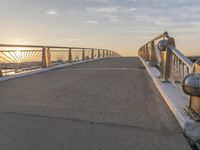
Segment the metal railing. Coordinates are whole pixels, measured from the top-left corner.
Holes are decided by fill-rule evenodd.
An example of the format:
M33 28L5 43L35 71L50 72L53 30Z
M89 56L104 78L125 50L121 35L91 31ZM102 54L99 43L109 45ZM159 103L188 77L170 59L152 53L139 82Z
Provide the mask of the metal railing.
M164 32L164 33L160 35L152 40L148 42L139 49L138 54L138 55L148 63L149 63L150 67L156 67L160 72L160 80L163 82L171 82L181 89L188 95L190 96L189 102L190 101L189 105L186 109L189 113L194 118L197 120L200 120L200 59L195 58L198 60L196 62L192 62L189 58L183 55L180 51L176 49L175 42L174 38L170 37L167 32Z
M92 59L96 59L108 57L116 57L120 56L119 54L113 51L104 49L88 48L71 47L49 46L26 45L12 45L0 44L0 76L5 76L18 73L20 72L32 70L40 68L44 68L53 66L61 64L70 63L77 61L82 61Z
M182 83L183 79L190 73L192 73L192 69L193 63L190 59L183 55L180 51L176 49L175 44L174 38L170 37L169 36L167 32L165 32L144 45L139 50L138 55L144 59L145 61L149 61L150 66L155 66L159 69L160 73L160 77L162 81L167 82L167 81L171 81L177 84Z

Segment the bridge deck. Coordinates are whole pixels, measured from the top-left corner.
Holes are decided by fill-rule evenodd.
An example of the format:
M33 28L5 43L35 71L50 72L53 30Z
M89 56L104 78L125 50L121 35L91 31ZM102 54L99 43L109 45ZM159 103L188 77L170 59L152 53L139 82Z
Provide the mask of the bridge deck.
M167 150L183 150L190 149L184 136L174 117L163 101L150 77L142 64L138 58L114 58L110 59L105 59L67 67L31 76L3 82L0 83L0 149L7 150L42 150L46 149L51 150L64 150L68 149L73 150L94 150L98 149L105 150L131 150L129 149L140 150L158 149Z

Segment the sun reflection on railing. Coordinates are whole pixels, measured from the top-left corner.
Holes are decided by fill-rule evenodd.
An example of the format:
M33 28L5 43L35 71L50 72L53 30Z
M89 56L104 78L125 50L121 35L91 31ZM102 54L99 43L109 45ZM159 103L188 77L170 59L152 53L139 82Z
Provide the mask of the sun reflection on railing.
M68 47L48 46L16 45L0 45L0 76L3 76L17 73L19 72L31 70L40 68L49 67L61 64L84 60L101 58L104 57L115 57L120 55L110 50L87 48Z

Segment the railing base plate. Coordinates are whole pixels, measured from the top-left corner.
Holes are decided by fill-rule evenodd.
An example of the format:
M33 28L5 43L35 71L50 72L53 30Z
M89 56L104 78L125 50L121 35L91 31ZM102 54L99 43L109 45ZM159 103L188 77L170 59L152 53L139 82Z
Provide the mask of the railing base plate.
M164 83L170 83L170 81L169 80L163 79L159 77L158 77L161 82Z
M196 121L200 122L200 116L196 113L190 108L189 107L185 107L184 109L192 118L193 119Z

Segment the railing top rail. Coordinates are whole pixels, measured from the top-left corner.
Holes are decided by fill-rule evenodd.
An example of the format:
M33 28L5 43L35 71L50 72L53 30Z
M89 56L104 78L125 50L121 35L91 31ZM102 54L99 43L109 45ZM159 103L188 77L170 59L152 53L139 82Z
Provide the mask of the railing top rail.
M164 38L164 37L169 38L168 32L165 32L161 34L156 37L148 42L144 45L142 46L144 46L159 39Z
M193 63L192 61L185 56L178 50L174 47L174 46L170 45L168 46L177 57L182 61L183 61L184 64L188 66L186 67L190 67L188 68L192 69Z
M59 48L63 49L61 48L66 49L87 49L100 50L108 50L106 49L95 48L91 48L77 47L70 47L56 46L46 46L44 47L51 48Z
M20 47L27 48L25 47L30 48L28 47L33 48L45 48L43 47L52 48L69 49L86 49L101 50L109 50L107 49L95 48L91 48L77 47L72 47L58 46L49 46L35 45L22 45L8 44L0 44L0 47Z
M150 42L155 41L161 38L167 37L168 38L169 37L168 32L165 32L161 34L150 41L147 43L152 43Z
M45 46L37 45L19 45L15 44L17 45L13 44L0 44L0 47L28 47L39 48L43 48Z

